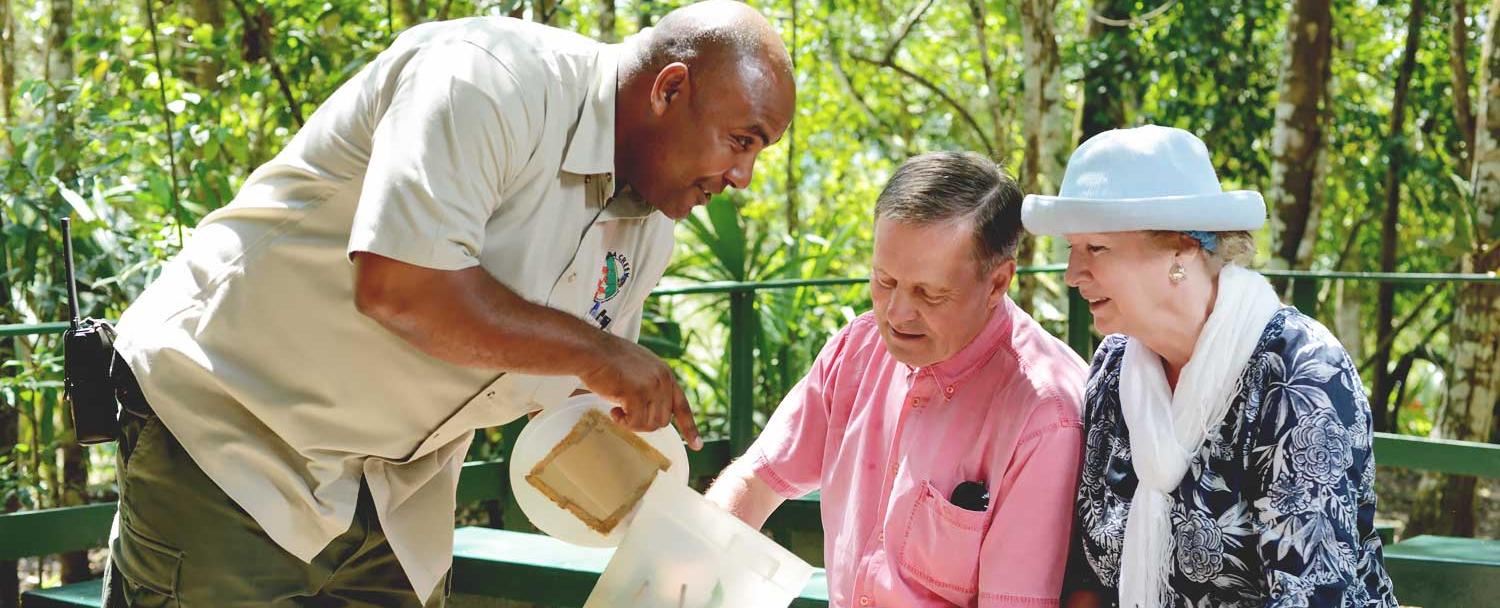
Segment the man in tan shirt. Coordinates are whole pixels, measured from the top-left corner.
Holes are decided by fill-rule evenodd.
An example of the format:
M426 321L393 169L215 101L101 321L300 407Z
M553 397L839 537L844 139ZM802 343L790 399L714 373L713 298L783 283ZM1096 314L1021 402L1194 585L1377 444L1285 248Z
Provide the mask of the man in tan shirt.
M464 19L414 27L331 96L277 157L253 172L231 204L211 214L121 320L117 346L141 388L122 397L121 496L106 592L109 606L440 605L450 563L456 480L474 429L502 424L587 389L618 403L617 417L634 429L655 429L674 421L691 445L700 444L685 397L664 363L637 344L642 304L669 262L673 222L727 187L746 188L758 153L779 139L791 119L795 94L790 62L779 37L762 16L741 4L719 0L675 10L654 28L613 46L533 23L501 18Z

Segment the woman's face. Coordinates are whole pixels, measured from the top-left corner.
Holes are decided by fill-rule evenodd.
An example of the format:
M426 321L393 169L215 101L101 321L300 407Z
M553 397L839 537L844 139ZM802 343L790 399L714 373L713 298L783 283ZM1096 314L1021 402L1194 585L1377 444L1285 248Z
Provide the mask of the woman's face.
M1082 233L1065 235L1070 251L1065 280L1069 286L1076 287L1087 301L1097 330L1105 335L1119 333L1139 337L1148 336L1151 329L1171 320L1184 303L1173 301L1179 295L1168 277L1175 258L1183 257L1179 252L1157 243L1146 231L1106 233Z

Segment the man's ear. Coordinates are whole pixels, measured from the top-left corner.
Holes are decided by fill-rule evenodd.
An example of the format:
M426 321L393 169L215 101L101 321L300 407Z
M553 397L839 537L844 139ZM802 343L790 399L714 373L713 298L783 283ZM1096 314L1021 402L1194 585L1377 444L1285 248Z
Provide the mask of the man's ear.
M686 98L683 94L687 92L690 86L689 69L684 63L674 62L664 67L658 74L652 86L650 99L652 112L657 116L664 115L672 104Z
M1013 257L998 263L987 278L990 284L990 288L987 299L989 308L998 304L1007 292L1016 272L1017 262Z

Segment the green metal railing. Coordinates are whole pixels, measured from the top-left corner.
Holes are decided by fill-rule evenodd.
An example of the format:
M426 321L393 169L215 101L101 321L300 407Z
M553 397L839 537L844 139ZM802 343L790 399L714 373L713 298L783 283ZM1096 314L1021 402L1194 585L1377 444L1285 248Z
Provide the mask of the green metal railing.
M851 286L866 283L868 278L822 278L753 282L714 282L656 289L651 297L705 294L723 294L728 296L730 305L730 383L728 416L729 454L740 455L753 440L754 386L753 382L754 336L756 328L755 298L760 291L815 287ZM1290 286L1293 305L1304 311L1315 310L1320 283L1324 281L1367 281L1409 285L1426 285L1436 283L1471 283L1500 284L1500 275L1493 274L1340 272L1281 270L1260 270L1262 274L1272 279L1286 280ZM1092 317L1085 302L1075 289L1069 288L1066 318L1066 342L1085 359L1090 358L1094 346L1091 329ZM0 338L27 335L58 334L67 330L67 322L52 323L0 325ZM1066 270L1064 263L1018 268L1018 274L1059 274Z
M731 455L742 454L754 438L753 420L754 406L753 384L755 316L754 309L755 296L761 291L810 287L848 286L866 283L869 278L823 278L754 282L716 282L658 289L652 292L652 297L703 294L728 294L730 302L730 382L728 428ZM1368 281L1408 285L1425 285L1435 283L1477 283L1500 284L1500 275L1493 274L1342 272L1328 272L1285 270L1259 270L1267 278L1289 281L1293 305L1304 311L1313 311L1316 306L1320 282L1329 280ZM1066 318L1066 342L1086 360L1091 357L1094 346L1092 331L1092 316L1085 301L1074 288L1069 288ZM1067 269L1065 263L1018 268L1018 274L1061 274Z

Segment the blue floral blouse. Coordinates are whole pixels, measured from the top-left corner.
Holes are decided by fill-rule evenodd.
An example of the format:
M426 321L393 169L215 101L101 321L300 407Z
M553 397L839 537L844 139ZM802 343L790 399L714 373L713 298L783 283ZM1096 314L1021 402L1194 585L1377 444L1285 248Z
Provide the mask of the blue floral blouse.
M1241 380L1242 388L1220 427L1205 440L1171 498L1172 554L1166 593L1171 606L1363 607L1396 605L1392 585L1382 563L1382 543L1373 526L1376 503L1370 408L1355 368L1346 352L1325 327L1289 306L1277 312L1264 331ZM1126 340L1122 335L1107 336L1095 354L1085 396L1085 456L1076 505L1076 523L1069 577L1072 587L1100 589L1117 598L1121 557L1130 502L1137 484L1118 390Z

